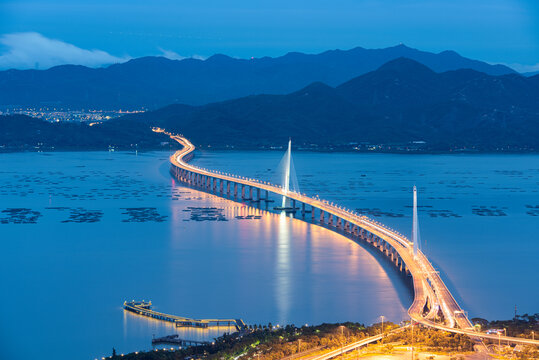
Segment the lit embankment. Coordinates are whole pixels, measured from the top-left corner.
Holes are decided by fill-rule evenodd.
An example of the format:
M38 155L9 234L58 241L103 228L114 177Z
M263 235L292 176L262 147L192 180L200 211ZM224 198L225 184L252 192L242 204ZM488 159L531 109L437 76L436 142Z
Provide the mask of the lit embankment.
M357 241L364 241L382 252L400 270L413 278L414 300L407 312L413 320L427 326L449 331L466 334L471 336L498 340L498 336L476 332L466 315L424 253L419 250L414 257L413 244L403 235L374 220L328 201L302 193L287 190L281 186L251 178L239 176L224 172L197 167L188 163L193 157L195 146L182 136L168 133L160 128L153 131L164 132L183 147L170 157L172 175L178 180L188 185L223 196L255 202L268 202L270 193L279 196L285 196L291 200L292 206L284 211L295 212L300 209L303 219L309 212L312 221L343 233ZM539 344L539 341L507 337L501 339L516 343Z

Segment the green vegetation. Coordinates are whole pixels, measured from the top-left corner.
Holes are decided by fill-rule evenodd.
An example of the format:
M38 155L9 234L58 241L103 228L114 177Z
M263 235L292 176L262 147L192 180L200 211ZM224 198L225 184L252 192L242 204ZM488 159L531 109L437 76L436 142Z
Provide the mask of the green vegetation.
M233 359L241 356L241 360L275 360L293 356L299 353L306 354L310 352L325 351L372 336L380 334L382 327L380 323L367 327L358 323L345 323L341 324L324 324L316 326L304 326L300 328L290 325L281 328L269 326L253 326L252 332L248 332L241 336L237 334L225 335L219 338L211 345L195 347L179 350L164 350L126 354L121 358L126 360L157 359L175 360L201 358L210 360L217 359ZM426 349L434 351L454 352L458 351L463 352L472 350L473 346L470 340L465 336L414 326L414 345ZM384 339L383 353L392 353L395 344L412 344L412 332L410 328L399 333L390 335ZM384 322L384 332L397 328L396 324ZM120 359L117 355L114 359Z
M290 325L283 327L268 325L253 325L244 333L225 334L209 345L188 348L180 350L163 350L133 353L125 355L113 355L105 360L181 360L186 359L225 360L242 358L240 360L263 360L292 359L311 356L317 353L324 352L382 333L382 323L366 327L359 323L347 323L297 327ZM416 325L388 335L376 344L370 345L365 349L368 353L379 354L394 354L402 352L401 348L413 345L417 351L448 354L454 359L464 359L463 354L473 351L473 342L466 336ZM483 329L506 329L508 336L532 337L534 332L539 333L538 323L539 314L531 315L526 314L507 321L495 321L489 322L483 319L473 319L474 323L481 325ZM539 359L539 350L532 346L518 346L514 348L506 346L495 350L501 358L526 359ZM384 321L383 329L385 333L397 328L399 325ZM489 347L498 345L493 343Z
M237 334L225 335L219 338L211 345L195 347L174 351L156 351L133 353L121 357L126 360L137 359L162 359L173 360L191 358L220 359L232 359L241 355L243 359L271 360L278 359L300 352L316 349L334 348L346 343L359 340L380 333L380 325L371 326L367 328L363 325L358 323L346 323L342 324L324 324L317 326L304 326L299 328L289 324L285 327L260 326L253 326L252 332L248 332L241 336ZM385 329L395 325L389 324Z
M506 329L507 335L515 337L532 338L538 339L539 331L539 313L532 315L525 314L523 315L517 315L511 320L498 320L489 322L483 319L480 319L487 322L483 326L483 330L488 329ZM476 318L471 320L475 322Z

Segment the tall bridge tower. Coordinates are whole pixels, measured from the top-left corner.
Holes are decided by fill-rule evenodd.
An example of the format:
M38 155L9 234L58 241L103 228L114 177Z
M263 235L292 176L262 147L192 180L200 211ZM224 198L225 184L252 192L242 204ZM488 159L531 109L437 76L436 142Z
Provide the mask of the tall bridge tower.
M287 201L288 197L286 195L288 194L290 187L290 182L291 160L291 138L289 138L288 147L288 149L285 155L285 160L284 177L283 182L285 195L283 195L282 203L282 207L285 208L287 207Z
M412 233L413 249L413 253L414 257L416 257L418 252L421 248L419 233L418 219L417 206L417 189L415 185L413 187L413 222Z

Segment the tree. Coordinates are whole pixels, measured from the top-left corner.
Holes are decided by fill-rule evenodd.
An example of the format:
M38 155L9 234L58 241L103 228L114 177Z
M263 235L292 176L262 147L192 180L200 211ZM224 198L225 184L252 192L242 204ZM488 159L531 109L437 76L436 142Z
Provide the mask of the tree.
M117 353L116 355L116 351L114 347L112 349L112 356L113 358L116 357Z

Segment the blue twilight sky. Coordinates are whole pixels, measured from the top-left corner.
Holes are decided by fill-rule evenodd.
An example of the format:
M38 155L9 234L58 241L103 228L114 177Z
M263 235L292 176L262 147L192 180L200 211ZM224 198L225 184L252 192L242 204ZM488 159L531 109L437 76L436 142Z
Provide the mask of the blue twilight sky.
M222 53L236 57L278 56L290 51L314 53L336 48L347 49L359 46L370 48L382 48L402 43L418 49L435 52L452 49L464 56L491 62L508 64L520 71L539 71L539 0L292 0L103 0L0 0L0 68L44 68L62 63L78 63L91 66L96 66L146 55L164 55L171 58L186 56L208 57L215 53Z

